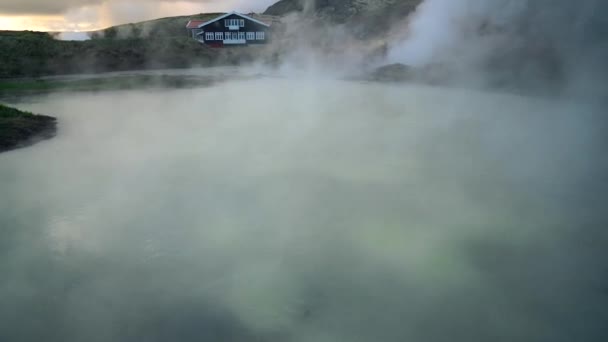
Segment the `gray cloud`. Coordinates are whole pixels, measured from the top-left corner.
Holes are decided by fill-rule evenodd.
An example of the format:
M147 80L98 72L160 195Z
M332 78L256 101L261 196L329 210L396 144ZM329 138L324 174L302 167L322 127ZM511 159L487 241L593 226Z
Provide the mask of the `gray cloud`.
M90 5L100 5L104 1L96 0L58 0L50 1L28 0L23 0L19 1L13 0L0 0L0 13L7 14L61 14L71 9L77 8ZM156 0L151 1L158 2Z
M122 0L68 0L46 1L42 2L37 0L0 0L0 19L7 19L0 29L13 29L20 30L27 29L57 31L82 31L99 29L110 26L153 19L157 18L208 12L221 12L234 10L246 13L252 11L258 12L266 9L275 0Z
M163 4L172 3L190 4L195 5L197 4L202 6L207 5L211 8L215 9L222 8L229 10L236 6L243 10L259 10L272 3L272 0L256 0L252 1L238 0L230 0L226 1L216 0L137 0L133 1L123 0L60 0L49 1L28 0L0 0L0 13L5 14L25 14L56 15L61 14L87 6L100 6L109 4L114 5L128 5L132 3L143 3L147 6L159 6Z

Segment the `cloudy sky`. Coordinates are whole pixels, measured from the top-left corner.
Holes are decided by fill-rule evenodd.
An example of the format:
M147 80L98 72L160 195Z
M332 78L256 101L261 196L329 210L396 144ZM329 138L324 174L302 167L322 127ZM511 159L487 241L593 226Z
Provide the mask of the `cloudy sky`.
M246 12L253 11L262 11L277 0L0 0L0 30L25 30L72 31L84 31L102 28L113 25L175 15L185 15L204 12L227 11L234 10Z

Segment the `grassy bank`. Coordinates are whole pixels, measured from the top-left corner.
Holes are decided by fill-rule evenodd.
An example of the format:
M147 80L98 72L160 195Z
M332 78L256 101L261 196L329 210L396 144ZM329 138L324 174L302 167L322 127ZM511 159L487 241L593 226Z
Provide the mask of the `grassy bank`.
M56 128L56 119L52 117L41 115L37 115L27 112L22 111L0 104L0 152L2 152L17 148L26 146L51 137L55 134Z
M184 35L177 37L157 37L114 39L107 38L84 41L58 41L47 33L31 32L0 31L0 79L72 74L83 74L133 70L219 66L224 65L237 65L255 60L264 60L266 55L264 50L250 48L214 49L203 45Z
M10 79L0 80L0 95L12 95L26 93L41 93L55 91L93 91L116 90L141 89L152 88L187 88L208 86L220 81L210 76L178 75L160 75L130 75L96 76L92 75L85 78L37 79Z

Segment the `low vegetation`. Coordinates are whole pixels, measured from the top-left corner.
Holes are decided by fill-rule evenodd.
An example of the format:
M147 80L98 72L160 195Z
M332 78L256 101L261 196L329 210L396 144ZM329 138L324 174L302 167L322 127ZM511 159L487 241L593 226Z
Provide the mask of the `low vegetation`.
M37 77L51 75L94 73L116 71L173 68L182 68L202 66L235 65L266 57L259 49L215 49L204 46L186 36L183 26L183 35L174 37L136 38L115 39L109 38L101 38L84 41L58 41L47 33L29 32L0 31L0 78Z
M25 93L43 93L49 91L93 91L116 90L158 88L187 88L208 86L223 81L212 76L180 75L152 74L119 74L110 76L109 75L72 78L71 77L53 78L29 79L18 79L0 80L0 94L11 95Z
M201 20L206 21L211 20L223 14L224 13L202 13L197 15L187 16L180 16L163 18L136 23L127 24L110 27L99 31L91 32L91 39L131 39L153 37L156 39L170 38L187 36L187 31L185 27L186 23L190 20Z
M202 67L224 65L236 65L253 61L276 63L284 51L289 49L294 37L288 37L273 47L261 48L237 48L215 49L201 44L189 37L185 24L190 20L210 20L223 13L208 13L165 18L137 23L121 25L90 33L92 39L85 41L57 41L51 34L40 32L0 31L0 78L33 78L43 76L170 68ZM395 20L401 20L414 10L421 0L353 0L327 1L317 0L314 13L303 17L315 20L315 24L306 21L302 24L308 29L315 26L319 32L310 32L309 36L314 37L318 44L333 46L333 38L323 40L325 28L323 24L332 25L342 23L346 25L346 31L356 39L373 40L384 34ZM250 14L274 22L276 42L281 41L283 29L279 17L303 9L301 0L282 0L269 8L264 15ZM364 47L370 44L362 43Z
M92 39L85 41L57 41L51 34L40 32L0 31L0 78L29 78L42 76L107 72L116 71L236 65L253 61L275 63L294 40L288 37L282 41L288 43L264 49L250 47L246 49L238 48L216 49L202 45L191 38L185 27L188 20L210 20L223 13L203 13L194 15L164 18L137 23L121 25L90 33ZM346 29L355 39L372 40L384 34L395 20L401 20L414 10L421 0L398 1L394 0L355 0L317 1L314 13L308 13L303 17L315 20L315 24L309 22L301 23L308 29L315 26L319 32L310 32L309 36L320 37L317 43L323 45L325 25L346 24ZM274 23L276 42L281 40L283 28L278 17L304 9L301 0L282 0L269 8L264 15L250 14ZM331 37L325 45L333 45Z
M56 119L52 117L41 115L37 115L27 112L22 111L0 104L0 152L1 152L29 145L41 140L54 136L56 128Z

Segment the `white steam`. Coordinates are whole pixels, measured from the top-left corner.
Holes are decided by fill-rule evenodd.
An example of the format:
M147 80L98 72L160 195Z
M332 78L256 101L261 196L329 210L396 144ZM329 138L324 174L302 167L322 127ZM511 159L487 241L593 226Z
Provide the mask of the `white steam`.
M397 44L390 52L389 59L413 65L422 65L430 63L443 61L447 59L463 57L460 55L454 56L450 51L458 51L462 54L472 55L482 49L491 49L492 41L482 40L480 35L476 33L478 26L488 21L503 27L509 25L509 19L518 14L522 13L526 7L525 1L504 1L497 7L497 1L477 0L425 0L417 9L408 25L407 37L401 44ZM473 47L475 51L469 50Z
M415 66L442 65L457 71L462 75L502 81L508 78L531 81L541 80L549 85L564 81L579 88L579 92L605 92L602 80L607 76L608 44L608 22L603 14L608 10L608 2L586 0L577 2L562 0L551 1L543 0L425 0L408 20L399 27L402 34L392 42L387 59L393 63L403 63Z
M601 277L605 259L605 183L595 180L606 169L603 121L594 105L563 100L544 100L463 90L332 81L264 78L195 89L58 94L31 98L21 108L60 116L60 130L57 138L30 148L0 155L0 271L0 340L19 341L116 341L286 341L537 341L542 342L605 341L606 300Z

